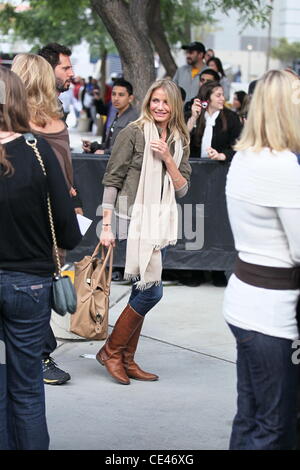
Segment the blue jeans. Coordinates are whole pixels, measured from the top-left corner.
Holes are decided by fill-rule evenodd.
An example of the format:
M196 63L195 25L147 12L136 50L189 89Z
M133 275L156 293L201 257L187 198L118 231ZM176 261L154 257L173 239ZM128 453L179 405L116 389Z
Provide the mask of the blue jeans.
M45 414L45 399L41 360L41 356L49 323L51 310L50 299L52 279L24 273L0 270L0 449L21 450L46 450L50 446Z
M163 286L161 281L159 285L154 285L148 289L142 290L137 289L133 283L130 297L128 302L131 307L138 313L143 316L145 316L161 299L163 295ZM167 248L161 249L162 262L165 256Z
M296 442L296 431L298 371L297 366L292 363L292 340L270 336L254 331L245 330L229 324L231 330L237 341L237 388L238 394L237 413L234 419L230 443L230 450L279 450L294 449Z
M138 290L133 284L130 297L128 302L131 307L138 313L143 316L144 316L161 300L163 293L163 287L161 281L159 285L154 285L148 289L142 290Z

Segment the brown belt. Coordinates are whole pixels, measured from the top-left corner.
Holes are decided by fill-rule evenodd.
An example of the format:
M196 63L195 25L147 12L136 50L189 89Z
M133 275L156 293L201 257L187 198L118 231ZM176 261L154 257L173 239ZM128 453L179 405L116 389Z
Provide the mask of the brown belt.
M238 257L235 266L234 274L242 281L248 284L261 288L279 290L283 290L300 289L300 267L285 268L281 267L272 267L253 264L245 262Z

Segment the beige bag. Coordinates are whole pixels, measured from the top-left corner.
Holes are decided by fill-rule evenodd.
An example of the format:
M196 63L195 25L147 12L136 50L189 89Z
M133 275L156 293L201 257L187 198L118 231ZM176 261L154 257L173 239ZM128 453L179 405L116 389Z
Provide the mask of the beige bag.
M80 261L75 263L75 277L74 284L77 295L77 309L71 318L70 331L86 339L95 340L106 339L108 332L108 317L110 288L112 273L113 249L111 244L106 254L103 245L101 249L101 260L97 257L100 247L100 242L91 256L86 256ZM105 268L109 266L108 270Z

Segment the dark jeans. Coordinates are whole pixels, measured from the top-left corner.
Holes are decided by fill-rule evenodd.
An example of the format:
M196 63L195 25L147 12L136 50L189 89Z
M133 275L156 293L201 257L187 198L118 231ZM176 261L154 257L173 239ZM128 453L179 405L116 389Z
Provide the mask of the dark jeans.
M161 282L157 286L155 285L150 288L143 290L138 290L133 284L130 297L128 302L133 309L139 314L144 316L161 300L163 293L163 287Z
M241 450L285 450L294 448L296 439L296 403L298 380L298 367L292 363L292 340L270 336L258 332L245 330L229 324L231 330L237 341L237 388L238 394L237 413L234 419L230 443L230 449Z
M0 449L37 450L47 450L49 445L49 438L45 414L45 399L42 373L41 356L45 338L45 332L48 328L50 317L50 296L52 279L24 273L6 271L0 270Z
M128 302L131 307L138 313L143 316L145 316L161 299L163 295L163 286L161 281L158 285L154 285L148 289L142 290L137 289L133 283L130 297ZM162 262L165 256L167 248L161 249Z

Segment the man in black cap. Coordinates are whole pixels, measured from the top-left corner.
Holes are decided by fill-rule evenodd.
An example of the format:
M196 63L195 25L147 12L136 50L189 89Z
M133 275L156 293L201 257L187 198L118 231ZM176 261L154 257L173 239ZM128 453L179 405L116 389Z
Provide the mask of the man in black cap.
M187 65L182 66L178 68L173 78L173 79L178 86L183 88L186 92L186 97L185 101L190 101L198 93L199 85L199 78L198 76L206 67L204 63L205 47L201 42L195 41L188 45L183 45L182 47L186 52L186 59Z

